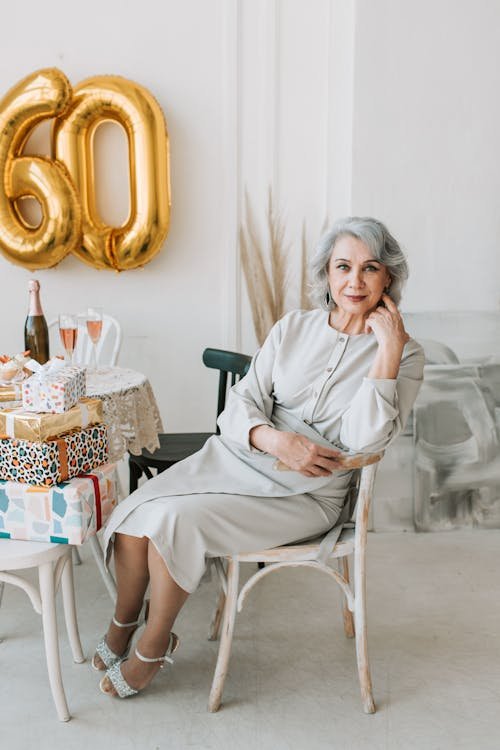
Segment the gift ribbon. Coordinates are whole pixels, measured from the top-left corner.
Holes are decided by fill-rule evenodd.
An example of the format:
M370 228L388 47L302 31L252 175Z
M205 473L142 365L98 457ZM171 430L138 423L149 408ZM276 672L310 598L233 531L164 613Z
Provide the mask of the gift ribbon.
M23 411L20 409L16 409L6 415L5 424L5 430L7 438L15 438L15 416L16 412Z
M95 503L96 515L96 532L100 529L102 525L102 512L101 497L99 479L96 475L92 474L81 474L78 478L87 478L92 480L94 488Z
M60 370L66 367L65 361L58 358L54 357L43 365L32 359L25 364L25 367L34 373L32 377L42 382L56 373Z
M58 449L60 466L60 483L68 479L69 472L68 469L68 460L67 445L65 439L56 439L55 441Z
M89 426L90 420L90 416L88 407L85 403L79 402L77 405L80 412L81 418L81 429L85 429Z

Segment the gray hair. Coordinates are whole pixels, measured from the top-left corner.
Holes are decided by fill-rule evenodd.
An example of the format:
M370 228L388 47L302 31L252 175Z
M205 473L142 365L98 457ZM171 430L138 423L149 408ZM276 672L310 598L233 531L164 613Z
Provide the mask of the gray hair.
M408 277L409 270L406 258L399 244L382 222L370 217L349 217L339 220L321 237L310 265L311 287L311 298L313 302L326 310L334 310L336 305L331 296L328 281L328 267L335 244L340 237L347 236L352 236L362 241L371 251L375 259L385 266L392 280L388 293L395 303L399 304L401 297L402 288Z

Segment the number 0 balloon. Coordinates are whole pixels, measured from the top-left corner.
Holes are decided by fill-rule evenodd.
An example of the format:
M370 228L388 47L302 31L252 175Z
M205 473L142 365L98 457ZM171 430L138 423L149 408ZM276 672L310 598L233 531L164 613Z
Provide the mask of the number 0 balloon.
M158 103L148 91L136 83L117 76L97 76L82 82L73 91L65 75L55 68L33 73L14 87L0 103L0 172L3 176L3 187L0 191L0 251L10 260L31 269L47 268L56 265L71 251L89 265L121 271L139 267L149 262L160 249L168 232L170 216L170 187L168 137L164 118ZM130 214L122 227L107 227L97 212L93 152L93 137L99 125L106 120L115 121L125 129L128 141L130 184ZM56 159L22 156L22 149L32 129L45 118L56 118L53 130L53 150ZM16 200L30 195L40 201L43 217L39 227L29 227L16 208Z
M170 212L169 159L166 126L161 109L150 93L137 84L117 76L97 76L80 83L75 89L70 109L57 123L54 132L55 158L65 163L80 195L83 225L83 246L74 252L82 260L98 268L111 268L125 270L144 265L158 252L168 232ZM124 127L128 139L131 194L129 218L121 228L106 227L100 219L95 203L95 189L93 163L93 136L97 128L105 120L114 120Z

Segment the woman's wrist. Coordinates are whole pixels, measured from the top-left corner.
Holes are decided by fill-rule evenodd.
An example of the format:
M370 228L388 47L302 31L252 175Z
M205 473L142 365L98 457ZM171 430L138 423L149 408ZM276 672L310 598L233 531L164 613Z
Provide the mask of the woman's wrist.
M272 427L266 424L261 424L251 428L249 435L249 442L251 446L266 453L274 454L274 450L276 443L276 437L279 433L279 431Z
M403 353L404 345L399 342L380 343L371 368L368 374L368 378L379 379L396 379L399 373L401 358Z
M404 348L406 342L402 340L396 339L390 339L378 343L378 353L383 355L384 357L397 358L399 362L401 358Z

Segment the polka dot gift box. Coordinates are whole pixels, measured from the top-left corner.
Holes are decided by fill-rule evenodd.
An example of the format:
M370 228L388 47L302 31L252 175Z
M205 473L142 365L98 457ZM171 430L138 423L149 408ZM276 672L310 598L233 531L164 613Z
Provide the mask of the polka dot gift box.
M22 383L22 401L23 409L27 411L38 412L63 413L71 408L86 395L86 373L84 368L73 366L66 366L62 360L54 358L42 366L35 362L33 366L38 368L35 374Z

